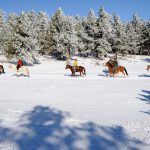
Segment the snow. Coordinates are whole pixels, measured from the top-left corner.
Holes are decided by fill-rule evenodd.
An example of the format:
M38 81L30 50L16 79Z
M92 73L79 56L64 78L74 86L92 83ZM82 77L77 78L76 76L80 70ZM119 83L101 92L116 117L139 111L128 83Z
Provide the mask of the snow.
M30 71L30 77L18 77L14 76L14 72L8 68L9 64L3 63L5 70L5 74L0 75L0 150L149 150L150 148L150 90L150 72L146 71L146 66L148 65L150 58L148 57L140 57L136 56L136 58L128 58L119 60L122 65L125 66L130 76L123 78L119 75L114 78L110 77L107 77L104 63L107 59L101 61L90 58L77 58L80 65L85 66L87 74L86 77L70 77L70 71L65 69L66 62L58 61L44 57L40 59L39 64L28 67Z

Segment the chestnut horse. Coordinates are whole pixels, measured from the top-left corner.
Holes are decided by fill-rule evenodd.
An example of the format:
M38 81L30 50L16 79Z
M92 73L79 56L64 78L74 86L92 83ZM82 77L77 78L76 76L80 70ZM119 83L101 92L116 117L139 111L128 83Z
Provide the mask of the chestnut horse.
M150 69L150 65L147 66L147 71L149 71Z
M6 73L4 71L4 68L1 64L0 67L0 74L2 73Z
M84 67L82 66L78 66L75 68L72 66L67 64L65 69L70 69L71 73L72 71L72 76L75 76L75 72L79 72L81 77L81 75L86 75L86 71Z
M114 75L119 73L120 71L125 77L125 73L128 77L128 73L125 67L123 66L117 66L115 72L114 71L114 66L109 62L108 62L104 65L107 66L109 71L109 75L113 75L114 77Z

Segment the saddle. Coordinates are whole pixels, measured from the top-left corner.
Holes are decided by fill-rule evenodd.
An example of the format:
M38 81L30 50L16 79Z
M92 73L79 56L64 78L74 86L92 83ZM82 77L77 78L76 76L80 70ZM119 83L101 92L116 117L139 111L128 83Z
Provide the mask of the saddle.
M80 66L76 66L75 69L76 73L78 71L79 67Z

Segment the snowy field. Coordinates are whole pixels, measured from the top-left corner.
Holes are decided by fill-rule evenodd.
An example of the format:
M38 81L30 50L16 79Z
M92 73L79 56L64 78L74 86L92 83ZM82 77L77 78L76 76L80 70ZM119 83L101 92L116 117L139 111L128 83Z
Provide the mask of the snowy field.
M46 58L42 58L36 66L29 66L30 74L30 78L21 76L19 77L13 76L14 72L8 68L8 64L3 64L5 68L5 74L0 75L0 150L150 150L150 72L146 71L146 67L150 62L150 57L138 57L136 58L129 58L125 60L120 60L120 64L126 67L129 74L129 76L123 79L120 74L116 78L108 77L107 78L105 65L103 65L104 61L99 63L98 60L78 58L79 64L85 66L87 75L86 77L70 77L70 70L65 70L65 62L62 62Z

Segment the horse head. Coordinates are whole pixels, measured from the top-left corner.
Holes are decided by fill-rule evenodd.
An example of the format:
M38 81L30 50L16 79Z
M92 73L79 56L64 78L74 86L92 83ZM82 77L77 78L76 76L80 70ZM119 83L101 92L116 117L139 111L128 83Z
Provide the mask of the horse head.
M65 68L66 69L70 68L70 65L67 64Z
M107 68L112 68L113 66L110 62L106 62L105 66L109 67Z

